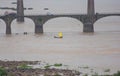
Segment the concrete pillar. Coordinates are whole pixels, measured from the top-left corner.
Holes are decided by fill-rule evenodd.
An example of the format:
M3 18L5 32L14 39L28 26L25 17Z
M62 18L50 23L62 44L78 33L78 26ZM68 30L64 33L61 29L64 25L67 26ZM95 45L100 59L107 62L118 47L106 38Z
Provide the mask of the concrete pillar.
M94 28L93 23L89 22L85 22L87 23L84 23L83 28L83 32L94 32Z
M11 23L9 22L10 21L6 22L6 34L11 34L11 25L10 27Z
M36 34L41 33L43 33L43 25L37 24L35 26L35 32Z
M43 26L44 22L43 24L43 19L42 19L38 17L35 17L31 19L34 21L35 25L35 32L36 34L43 33Z
M17 0L17 16L18 14L17 22L24 22L24 11L23 0Z
M6 28L6 34L11 34L11 28L12 27L8 26Z
M83 28L83 32L94 32L94 25L93 27L94 21L95 10L94 7L94 0L88 0L88 4L87 13L87 20L85 20Z
M88 0L88 4L87 13L90 17L91 16L95 15L95 11L94 4L94 0Z

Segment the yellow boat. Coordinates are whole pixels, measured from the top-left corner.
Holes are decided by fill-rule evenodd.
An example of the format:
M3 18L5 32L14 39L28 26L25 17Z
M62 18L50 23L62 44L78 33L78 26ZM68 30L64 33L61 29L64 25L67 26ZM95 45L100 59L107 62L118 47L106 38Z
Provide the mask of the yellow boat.
M59 32L58 35L59 38L63 38L63 36L62 32Z
M54 36L54 38L63 38L63 34L64 33L60 32L59 31L58 36Z

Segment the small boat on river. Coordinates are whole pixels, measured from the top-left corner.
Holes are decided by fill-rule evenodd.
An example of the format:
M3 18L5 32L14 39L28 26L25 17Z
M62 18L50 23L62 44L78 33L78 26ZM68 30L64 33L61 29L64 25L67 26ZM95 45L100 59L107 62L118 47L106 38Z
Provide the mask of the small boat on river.
M60 32L59 31L58 36L54 36L54 38L63 38L63 34L64 33Z

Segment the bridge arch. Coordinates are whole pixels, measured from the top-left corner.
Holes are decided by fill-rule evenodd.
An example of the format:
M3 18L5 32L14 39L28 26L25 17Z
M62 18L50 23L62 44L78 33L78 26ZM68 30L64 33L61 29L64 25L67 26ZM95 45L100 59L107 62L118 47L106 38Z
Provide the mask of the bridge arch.
M5 35L6 31L6 24L4 20L0 18L0 33L4 33Z
M119 27L120 29L120 16L114 15L110 15L112 16L106 16L101 18L97 20L94 24L95 31L120 31Z
M81 21L75 18L69 17L54 17L52 18L51 18L45 21L45 23L43 25L44 32L61 32L59 31L66 32L81 32L83 29L83 25Z
M25 17L25 22L20 23L16 21L17 19L16 18L12 21L11 25L11 29L12 33L25 33L23 32L34 33L35 31L35 25L34 21L30 18L29 17Z

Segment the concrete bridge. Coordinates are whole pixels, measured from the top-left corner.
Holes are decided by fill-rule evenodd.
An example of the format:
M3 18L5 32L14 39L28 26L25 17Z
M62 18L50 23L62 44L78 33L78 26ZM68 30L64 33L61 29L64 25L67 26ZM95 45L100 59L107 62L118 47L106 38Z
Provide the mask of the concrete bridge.
M35 33L43 33L43 27L44 23L48 21L50 19L56 18L59 17L69 17L74 18L82 22L83 24L83 32L94 32L94 23L98 20L104 17L111 16L120 16L120 14L104 14L96 13L95 15L94 4L94 0L88 0L88 7L87 14L70 14L70 15L68 14L64 15L66 14L62 15L24 15L23 11L24 10L20 8L23 8L22 0L18 0L20 4L18 5L20 6L17 6L19 10L18 9L17 14L9 14L4 16L0 16L0 20L1 18L6 24L6 34L11 34L11 24L13 20L17 18L18 20L16 21L22 22L24 21L24 17L26 17L32 19L35 25ZM22 11L22 12L20 11L21 9Z

